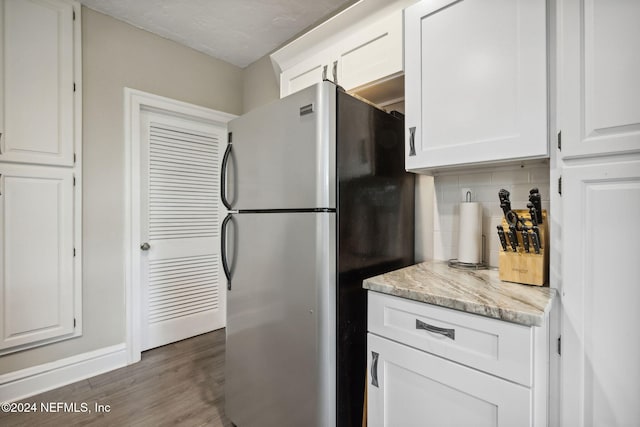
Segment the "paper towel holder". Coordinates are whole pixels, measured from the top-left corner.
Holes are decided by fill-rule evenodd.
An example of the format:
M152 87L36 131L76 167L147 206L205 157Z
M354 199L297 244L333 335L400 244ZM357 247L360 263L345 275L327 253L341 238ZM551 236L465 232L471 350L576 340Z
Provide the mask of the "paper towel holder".
M456 258L450 259L447 263L450 267L454 268L458 268L461 270L487 270L489 267L486 262L485 254L485 250L487 239L487 235L486 237L483 233L482 238L482 261L478 263L461 262Z
M481 256L481 263L474 263L462 262L457 259L452 259L448 260L448 266L454 268L472 270L488 269L488 265L486 263L486 237L483 233L481 236L482 241ZM465 194L465 203L471 203L472 199L472 194L471 190L467 190Z
M482 234L482 261L479 263L467 263L458 261L458 259L448 259L448 266L454 268L468 270L480 270L489 268L486 262L486 254L485 250L486 246L486 235ZM471 192L467 192L468 196Z

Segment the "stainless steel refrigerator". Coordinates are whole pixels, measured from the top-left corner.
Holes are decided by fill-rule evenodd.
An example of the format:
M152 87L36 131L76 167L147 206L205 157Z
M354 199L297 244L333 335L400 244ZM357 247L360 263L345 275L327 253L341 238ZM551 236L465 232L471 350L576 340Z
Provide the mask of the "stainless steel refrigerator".
M237 427L302 426L361 426L366 372L366 293L362 288L362 279L414 263L414 177L404 170L403 116L389 114L347 94L330 82L323 82L245 114L229 123L229 139L223 160L221 182L222 198L229 211L222 225L222 263L228 280L225 373L225 414Z

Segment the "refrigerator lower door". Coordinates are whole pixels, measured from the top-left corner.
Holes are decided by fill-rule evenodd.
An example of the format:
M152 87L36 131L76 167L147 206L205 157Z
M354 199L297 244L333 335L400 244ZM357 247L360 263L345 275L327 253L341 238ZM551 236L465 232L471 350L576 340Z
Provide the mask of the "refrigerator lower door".
M335 213L280 213L241 213L235 215L227 232L228 252L231 274L231 288L227 293L227 333L225 371L225 384L226 414L233 423L241 427L331 426L335 426L335 265Z

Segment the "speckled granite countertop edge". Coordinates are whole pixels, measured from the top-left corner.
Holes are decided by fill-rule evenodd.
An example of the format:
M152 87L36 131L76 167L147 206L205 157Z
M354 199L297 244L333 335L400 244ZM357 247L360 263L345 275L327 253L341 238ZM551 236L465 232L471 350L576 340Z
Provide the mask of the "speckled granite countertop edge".
M528 326L541 326L550 310L556 290L546 287L539 287L500 281L496 270L482 270L474 271L453 269L447 266L446 262L438 261L429 261L367 279L362 283L365 289L483 316Z

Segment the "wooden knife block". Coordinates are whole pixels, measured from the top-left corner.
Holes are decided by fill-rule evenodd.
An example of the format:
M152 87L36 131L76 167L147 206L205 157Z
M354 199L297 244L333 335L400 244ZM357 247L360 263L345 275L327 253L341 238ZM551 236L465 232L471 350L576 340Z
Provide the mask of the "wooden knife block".
M504 217L502 220L502 225L504 230L507 235L507 252L500 249L499 256L499 276L500 280L525 284L539 286L543 286L548 284L549 249L548 246L549 239L547 213L545 209L542 212L543 223L538 225L540 236L541 249L539 254L535 253L533 246L530 240L530 252L528 253L524 250L522 237L520 233L517 233L518 243L517 252L513 252L508 238L509 225ZM531 218L528 210L514 210L520 218L524 219L527 226L531 226Z

